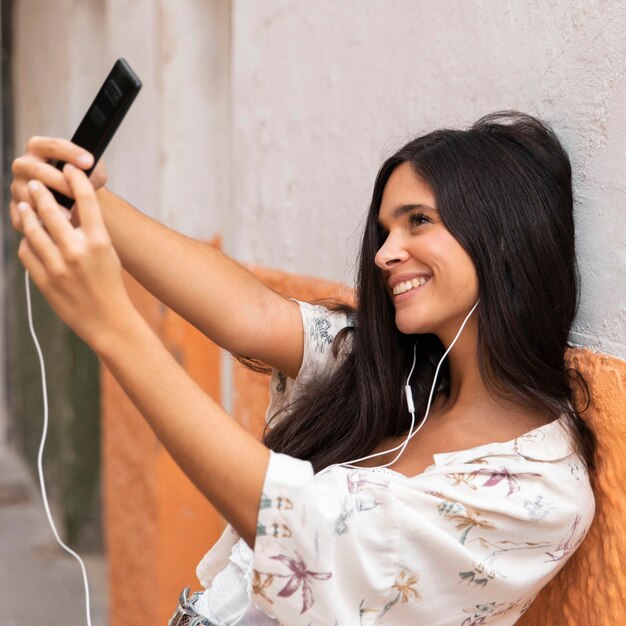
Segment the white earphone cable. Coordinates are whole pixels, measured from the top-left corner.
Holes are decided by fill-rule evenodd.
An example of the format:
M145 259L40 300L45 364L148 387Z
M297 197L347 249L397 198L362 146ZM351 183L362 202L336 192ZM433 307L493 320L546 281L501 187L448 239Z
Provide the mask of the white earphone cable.
M337 466L346 467L354 469L365 469L352 464L380 456L399 450L400 451L393 460L385 464L366 469L378 469L388 467L396 462L404 452L409 441L423 426L428 418L436 382L440 367L442 363L456 342L471 315L480 301L480 298L474 305L466 317L461 326L454 339L439 361L434 377L424 418L418 427L413 431L415 420L415 409L412 396L411 388L409 382L414 370L416 359L416 343L414 346L413 363L404 388L407 400L408 409L412 416L410 429L404 441L399 445L389 449L360 458L343 463L338 463L330 465L318 472L318 475L322 475L332 468Z
M52 531L57 542L61 548L77 559L81 567L84 583L86 599L86 613L88 626L91 626L90 596L86 568L80 556L63 542L58 533L50 511L45 484L43 468L43 454L47 435L48 423L48 403L46 379L44 359L40 345L35 332L32 316L32 312L29 277L27 270L25 273L25 282L27 309L30 332L39 358L41 370L44 412L44 422L37 463L40 486L45 510Z

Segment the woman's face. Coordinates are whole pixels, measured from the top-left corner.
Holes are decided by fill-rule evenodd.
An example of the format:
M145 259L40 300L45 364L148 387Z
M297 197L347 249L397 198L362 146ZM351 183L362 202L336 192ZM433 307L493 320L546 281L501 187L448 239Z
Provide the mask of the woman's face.
M468 254L446 228L438 213L434 195L429 186L415 174L410 164L406 161L394 170L385 186L378 218L384 241L375 258L376 264L382 271L389 295L396 309L396 326L404 334L435 333L446 347L452 342L464 319L478 299L478 284L475 268Z

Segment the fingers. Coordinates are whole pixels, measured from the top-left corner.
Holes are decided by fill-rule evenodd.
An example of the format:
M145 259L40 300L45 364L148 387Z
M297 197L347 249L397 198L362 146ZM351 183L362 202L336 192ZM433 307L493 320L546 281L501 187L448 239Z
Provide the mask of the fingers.
M103 240L108 240L108 234L105 228L96 194L93 186L84 172L68 164L64 168L63 172L67 180L72 191L73 196L76 200L76 207L82 228L88 238L94 241L98 239Z
M25 184L30 180L38 180L48 187L65 195L71 197L71 190L63 173L49 161L58 160L72 163L79 167L87 169L93 165L93 155L68 140L44 137L33 137L27 142L25 154L15 159L12 164L12 170L14 177L11 187L12 199L17 203L24 201L28 202L30 198Z
M10 217L12 226L16 231L21 232L22 228L21 217L20 213L17 208L17 201L11 200L9 204Z
M70 224L68 220L68 212L61 208L50 191L38 181L30 181L28 184L28 190L33 201L32 206L36 208L37 213L49 235L49 237L59 248L65 257L69 255L75 247L76 234L74 229Z
M12 199L9 203L9 208L11 224L14 229L19 232L22 232L22 225L21 214L18 208L18 204L23 201L30 202L31 198L26 184L23 185L25 191ZM67 220L70 220L72 215L71 211L57 204L58 209Z
M93 163L93 156L87 151L68 140L59 138L55 138L34 136L29 139L26 145L26 154L30 154L45 160L51 159L55 159L74 164L77 167L87 169L91 167Z
M105 165L103 160L99 160L97 164L91 174L89 178L94 188L94 189L98 190L103 187L104 187L108 180L108 176Z
M71 190L62 172L52 165L41 160L33 156L28 155L17 158L13 161L12 170L15 178L11 186L11 193L16 201L28 201L29 197L26 185L27 181L34 179L38 180L48 187L56 190L67 196L71 196Z
M44 266L51 272L58 273L64 265L59 251L41 224L32 208L28 203L20 202L17 207L21 215L22 225L26 243L21 243L18 252L18 256L28 270L33 270L33 279L37 272L45 271ZM34 256L38 262L35 264Z

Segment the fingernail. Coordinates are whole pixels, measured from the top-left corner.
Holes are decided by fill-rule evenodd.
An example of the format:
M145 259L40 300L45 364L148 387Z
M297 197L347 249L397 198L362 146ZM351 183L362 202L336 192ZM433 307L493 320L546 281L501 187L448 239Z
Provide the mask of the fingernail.
M92 155L88 154L84 154L80 156L79 156L77 160L77 163L82 167L88 167L92 165L93 159Z
M23 212L27 210L29 207L29 205L25 202L20 202L19 204L18 202L17 208L19 212Z
M68 163L66 163L64 167L64 169L68 171L72 171L72 170L76 169L72 164Z
M33 180L32 180L28 182L28 187L30 191L37 191L39 188L39 184L37 181Z

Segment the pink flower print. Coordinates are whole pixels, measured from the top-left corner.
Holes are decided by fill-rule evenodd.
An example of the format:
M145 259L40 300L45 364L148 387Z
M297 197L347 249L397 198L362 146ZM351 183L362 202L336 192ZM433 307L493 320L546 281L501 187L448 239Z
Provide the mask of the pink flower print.
M302 557L297 553L297 560L282 555L271 557L273 559L279 561L287 566L292 574L272 574L276 577L289 578L286 585L279 591L277 595L283 597L288 597L292 595L302 586L303 602L301 614L303 614L313 606L314 602L310 579L323 580L331 579L332 573L320 573L308 571Z
M476 474L487 474L491 477L482 485L488 487L498 485L502 480L506 479L509 486L509 490L507 494L507 497L521 490L516 480L517 476L525 475L536 476L541 476L540 474L527 472L518 474L516 473L511 473L509 469L503 466L500 471L484 469L478 470Z

